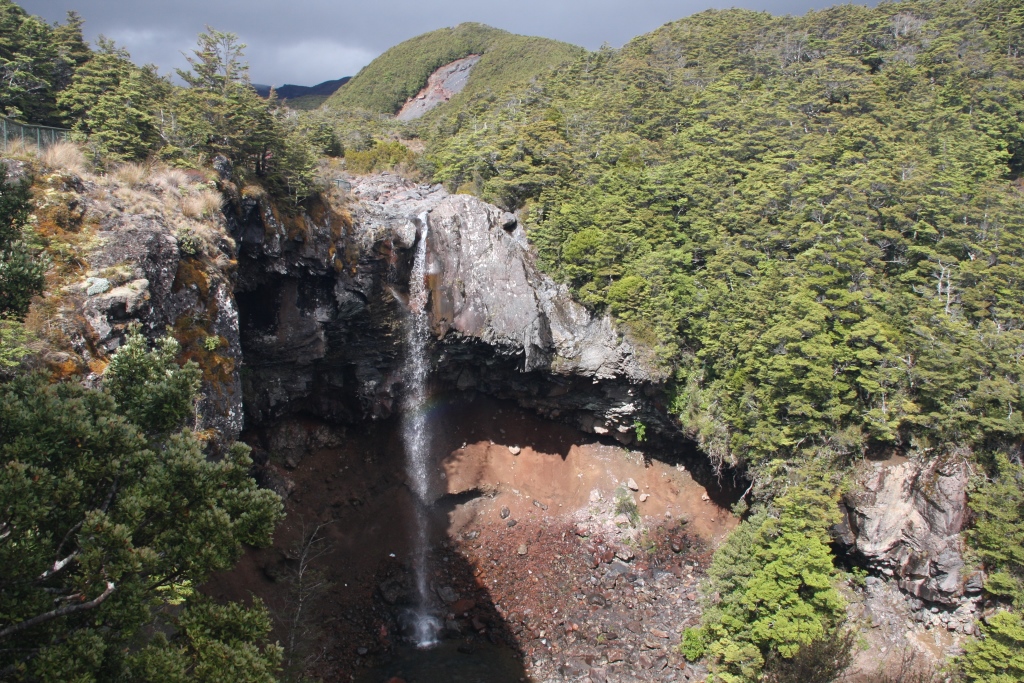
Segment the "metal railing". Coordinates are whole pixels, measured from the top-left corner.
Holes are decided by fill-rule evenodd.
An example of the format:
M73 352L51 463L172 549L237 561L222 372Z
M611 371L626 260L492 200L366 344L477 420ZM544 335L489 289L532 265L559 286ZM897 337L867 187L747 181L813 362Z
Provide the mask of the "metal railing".
M20 123L5 117L0 117L0 127L3 137L3 150L7 151L11 144L19 142L24 145L33 144L41 148L51 145L57 142L67 140L71 134L70 130L44 126Z

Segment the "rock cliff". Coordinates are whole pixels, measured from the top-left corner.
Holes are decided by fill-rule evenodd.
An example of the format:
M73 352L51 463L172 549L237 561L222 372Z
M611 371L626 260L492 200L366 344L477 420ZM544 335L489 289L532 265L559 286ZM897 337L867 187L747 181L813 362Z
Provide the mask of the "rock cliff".
M402 391L403 324L414 249L426 239L430 296L432 380L439 389L473 390L514 401L543 415L630 444L639 421L651 436L682 444L682 434L661 402L664 376L645 350L605 318L592 315L534 266L523 226L515 216L470 196L451 195L438 186L417 185L391 174L343 179L332 197L285 215L258 192L236 188L229 165L221 163L218 178L195 176L152 178L129 187L108 178L55 172L38 177L37 229L71 255L51 276L51 289L33 314L53 343L44 356L60 372L85 374L94 382L130 326L137 323L152 338L170 331L183 343L183 355L201 365L205 384L197 424L216 443L236 439L243 428L298 423L309 415L336 424L390 416ZM981 577L965 572L959 533L964 522L968 473L966 459L870 463L843 502L844 522L836 531L837 539L866 565L898 582L902 590L927 602L951 605L980 591ZM188 202L205 196L215 209L199 217ZM295 467L306 448L275 447Z
M966 460L949 457L927 461L913 460L889 463L871 463L860 475L852 492L845 495L841 504L844 519L836 530L837 539L861 558L870 568L896 580L903 591L931 603L954 604L968 594L978 594L981 589L981 576L966 571L960 534L967 510L967 489L969 466Z
M249 372L246 378L247 409L253 424L296 411L342 421L389 415L401 388L402 323L413 251L419 240L427 240L434 379L442 386L480 391L517 400L547 415L568 419L587 431L610 434L628 443L636 419L666 431L673 427L653 405L662 379L641 350L627 340L608 319L594 317L534 267L523 230L516 217L468 196L449 194L439 187L418 186L391 174L348 179L348 218L323 211L319 225L306 215L304 229L289 236L287 227L270 213L255 206L229 219L229 228L242 244L238 292L244 354Z

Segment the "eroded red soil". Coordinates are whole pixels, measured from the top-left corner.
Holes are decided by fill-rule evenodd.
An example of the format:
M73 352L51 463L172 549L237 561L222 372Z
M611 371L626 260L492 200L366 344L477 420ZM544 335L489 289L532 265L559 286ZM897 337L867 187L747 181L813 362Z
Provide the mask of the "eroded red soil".
M283 644L294 640L301 658L293 661L324 681L386 681L395 676L407 681L629 680L689 680L701 673L686 669L675 650L681 629L699 618L696 587L715 545L737 522L692 476L685 461L669 463L607 443L503 403L472 395L437 402L431 420L438 463L432 530L431 582L445 641L436 651L418 652L402 643L402 614L412 595L409 567L412 498L405 482L403 449L395 422L373 423L341 434L342 447L312 451L293 469L278 468L293 488L286 505L288 517L277 534L273 548L249 551L235 571L216 577L206 589L221 598L245 599L252 594L262 597L278 617L276 636ZM324 541L310 567L323 586L304 596L299 617L297 579L303 537L319 526Z

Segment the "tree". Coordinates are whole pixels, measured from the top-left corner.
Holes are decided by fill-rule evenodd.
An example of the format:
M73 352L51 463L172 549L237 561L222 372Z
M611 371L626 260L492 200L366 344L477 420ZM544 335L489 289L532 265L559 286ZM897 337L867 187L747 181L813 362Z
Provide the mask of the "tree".
M1020 614L1006 611L1000 611L988 618L981 626L981 639L969 642L965 648L965 652L957 662L967 683L1017 683L1024 680L1024 621Z
M714 681L722 683L747 683L760 680L767 662L773 675L787 669L800 670L817 655L835 662L843 653L826 652L823 642L842 638L840 630L845 614L845 603L834 586L837 576L829 546L828 530L835 517L835 500L828 487L810 480L793 486L774 502L777 517L762 511L742 523L717 552L710 568L705 594L714 596L707 604L700 627L685 631L682 648L688 660L709 656ZM820 670L836 672L835 665ZM849 648L853 641L844 639Z
M68 84L75 69L88 58L88 50L81 33L82 20L76 13L69 13L65 25L51 26L39 18L29 15L10 0L0 0L0 113L40 124L61 125L56 106L56 96Z
M279 194L289 194L296 202L312 193L316 155L312 146L295 120L288 120L279 106L275 94L265 100L259 96L249 82L247 64L242 60L245 47L233 33L224 33L208 27L208 32L200 34L197 47L188 58L190 70L178 70L179 76L191 87L175 92L171 104L174 114L174 126L162 128L169 150L186 149L211 155L222 154L230 158L239 170L252 172Z
M131 63L129 53L102 36L98 42L98 50L90 59L76 70L69 86L58 95L57 102L69 126L97 146L100 153L113 160L128 160L145 158L159 146L160 138L154 110L168 97L170 85L158 76L153 67L140 68Z
M248 448L238 443L219 461L208 460L198 439L188 430L177 431L184 417L191 414L200 374L196 364L176 365L177 342L163 340L155 351L147 352L145 339L134 333L110 363L101 389L87 389L76 383L50 384L42 375L21 376L0 387L0 673L6 680L158 680L133 671L168 669L168 680L209 679L204 672L220 671L217 681L269 681L281 655L275 646L259 646L269 629L269 619L258 603L250 612L240 606L210 606L193 591L211 572L232 567L245 544L266 545L281 514L281 502L273 492L257 489L249 474Z
M197 47L193 49L191 56L185 55L190 66L189 70L178 69L177 73L190 87L200 91L216 93L225 98L235 87L249 85L248 66L243 60L246 44L239 42L237 34L226 32L220 32L207 25L207 32L199 34Z
M0 163L0 316L21 316L27 311L32 297L42 291L44 280L44 265L34 254L26 242L26 225L31 208L29 182L25 179L13 183L7 179L7 168Z

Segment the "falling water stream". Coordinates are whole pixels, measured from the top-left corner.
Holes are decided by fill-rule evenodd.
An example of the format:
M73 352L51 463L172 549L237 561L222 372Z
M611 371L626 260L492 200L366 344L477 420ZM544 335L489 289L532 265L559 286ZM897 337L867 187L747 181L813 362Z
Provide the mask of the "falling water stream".
M427 382L429 371L427 344L429 332L427 276L427 239L429 227L428 216L424 214L419 218L422 228L418 241L409 286L409 314L405 322L406 344L406 355L403 371L405 390L402 408L402 434L406 457L406 466L411 488L415 496L412 561L416 587L417 601L412 617L413 640L419 648L430 647L438 642L441 621L430 612L428 572L429 541L427 511L429 500L429 427L426 416Z

